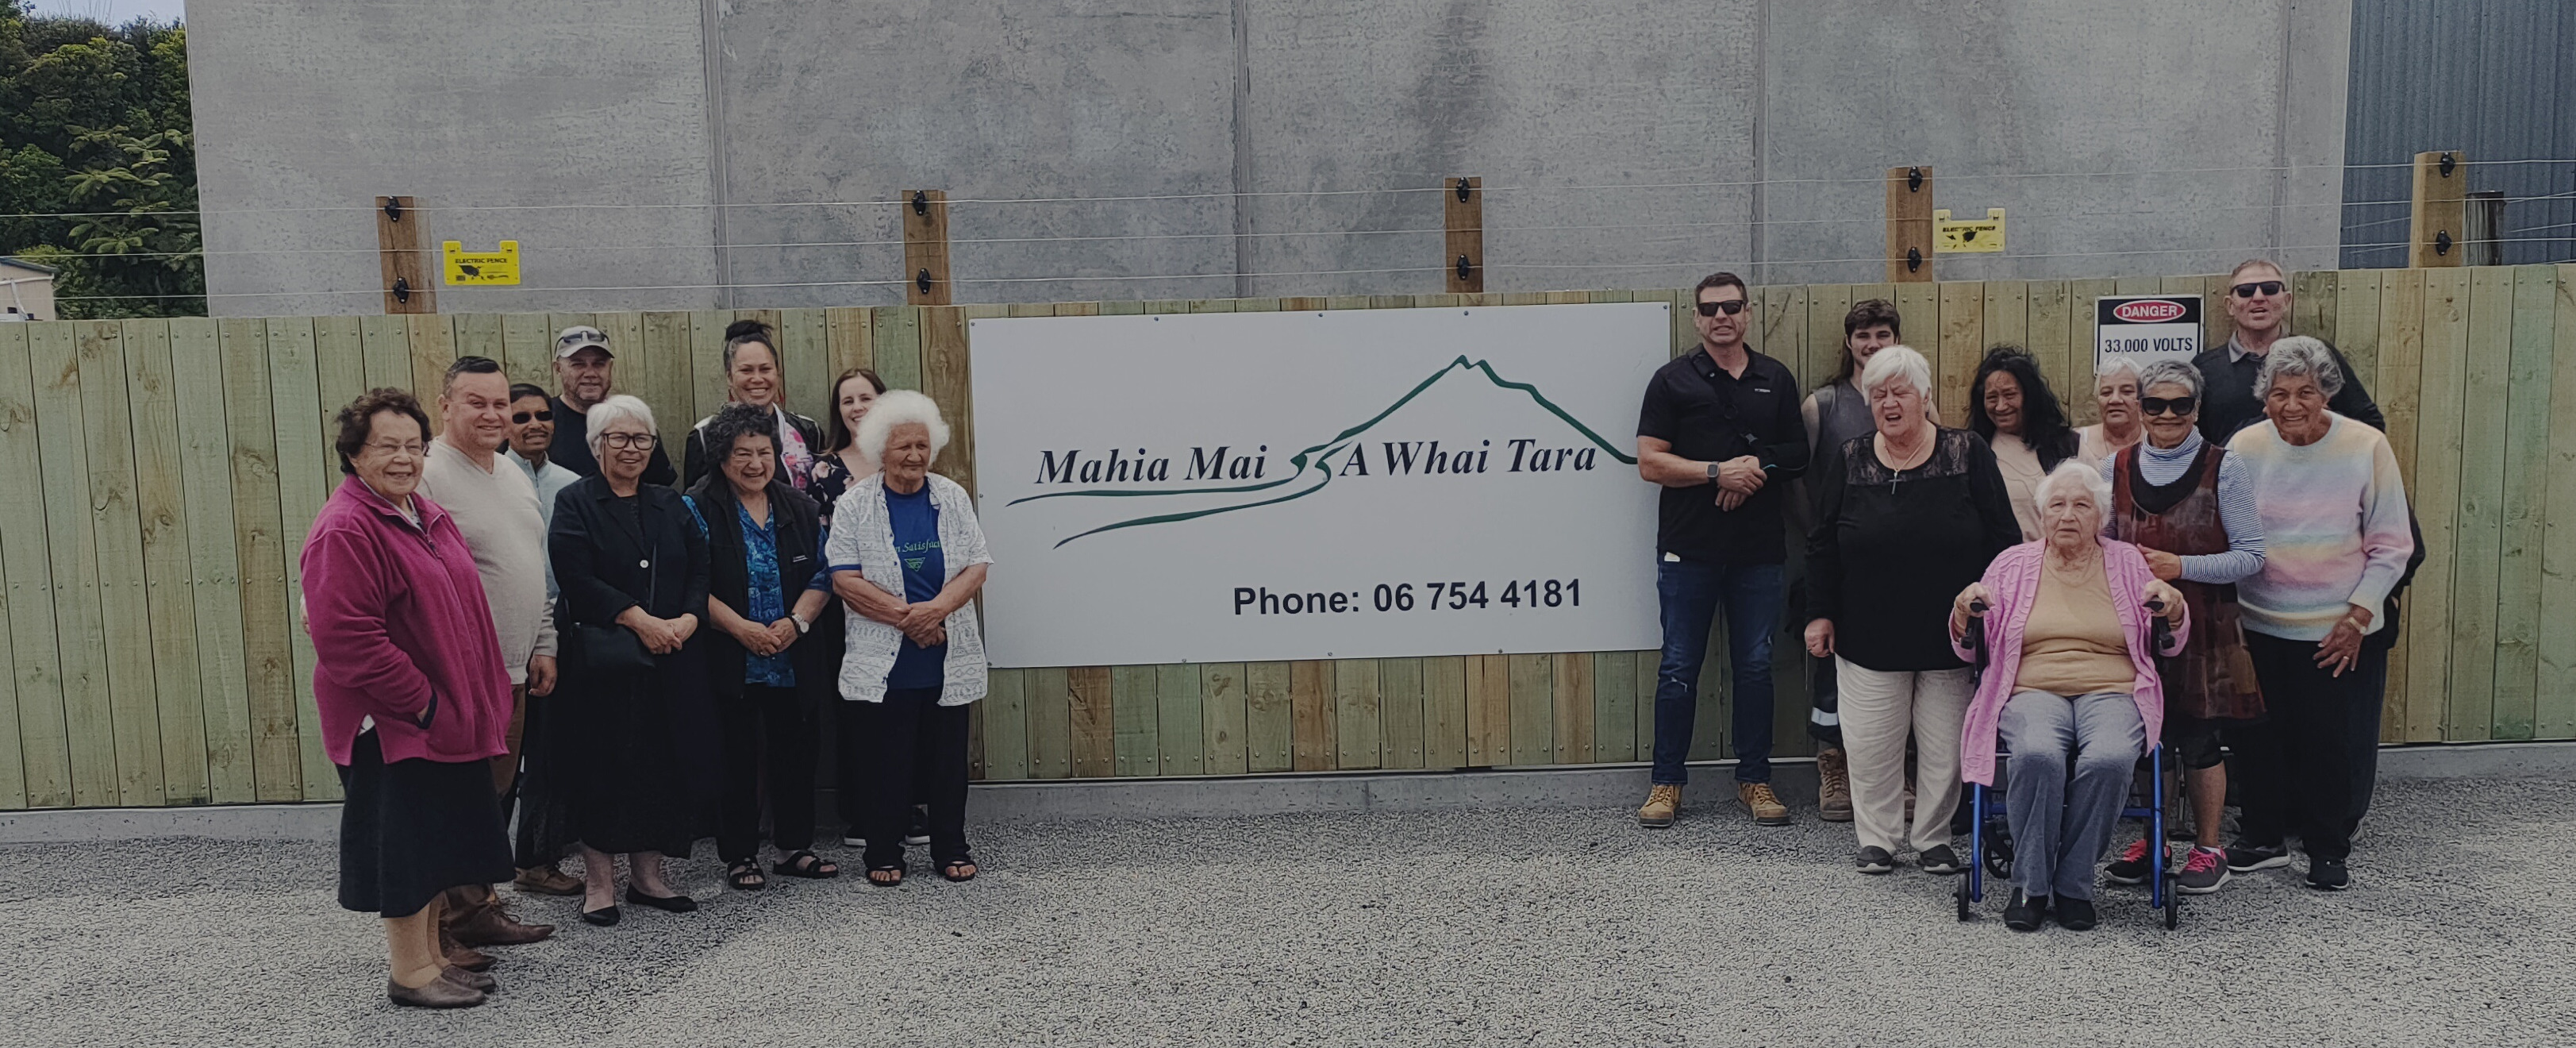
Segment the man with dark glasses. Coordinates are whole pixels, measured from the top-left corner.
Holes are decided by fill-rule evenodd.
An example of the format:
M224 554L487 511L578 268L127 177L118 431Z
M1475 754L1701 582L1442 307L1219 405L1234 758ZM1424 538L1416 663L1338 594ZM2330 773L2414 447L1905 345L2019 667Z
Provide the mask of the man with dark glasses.
M528 474L536 489L542 518L550 529L556 496L561 490L580 479L580 475L551 460L551 451L556 425L551 398L539 387L525 382L511 385L506 457ZM549 597L556 594L550 559L547 566Z
M2254 383L2272 343L2290 334L2286 326L2293 296L2283 271L2272 262L2253 258L2235 266L2221 295L2234 329L2229 343L2203 351L2192 361L2202 373L2206 390L2199 425L2204 438L2222 447L2236 431L2263 418L2263 403L2253 395ZM2346 359L2329 345L2329 351L2345 376L2345 384L2327 406L2332 411L2384 431L2386 421Z
M588 445L586 411L612 394L614 360L606 334L596 327L578 325L562 329L554 343L553 366L560 392L551 402L555 423L549 459L584 477L598 474L598 465ZM670 485L679 477L666 452L658 445L653 449L641 482L649 484Z
M1637 814L1643 827L1666 828L1676 819L1699 700L1699 683L1710 630L1722 605L1730 647L1737 795L1757 824L1788 824L1790 814L1770 786L1773 709L1771 645L1783 607L1785 550L1783 517L1788 481L1802 473L1810 457L1796 379L1783 363L1748 348L1744 339L1753 320L1747 287L1739 277L1722 271L1701 280L1692 294L1701 346L1657 370L1645 393L1638 431L1640 474L1661 487L1658 535L1658 589L1663 641L1656 691L1653 759L1649 797Z

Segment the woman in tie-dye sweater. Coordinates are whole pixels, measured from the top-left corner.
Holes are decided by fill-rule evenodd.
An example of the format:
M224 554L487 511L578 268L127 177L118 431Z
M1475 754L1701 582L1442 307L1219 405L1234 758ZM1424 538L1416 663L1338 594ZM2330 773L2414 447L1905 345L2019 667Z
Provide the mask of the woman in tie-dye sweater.
M2395 627L2380 614L2413 549L2403 482L2392 451L2380 431L2327 410L2326 402L2343 386L2342 370L2322 342L2294 336L2275 343L2256 381L2255 396L2265 404L2266 420L2239 431L2228 446L2253 472L2267 548L2263 571L2238 583L2245 634L2269 717L2238 743L2247 772L2240 839L2228 852L2230 870L2244 872L2288 865L2283 838L2295 831L2309 855L2308 884L2324 891L2348 886L2346 863L2359 807L2353 803L2351 717L2379 709L2385 682L2385 649L2362 643L2366 635Z

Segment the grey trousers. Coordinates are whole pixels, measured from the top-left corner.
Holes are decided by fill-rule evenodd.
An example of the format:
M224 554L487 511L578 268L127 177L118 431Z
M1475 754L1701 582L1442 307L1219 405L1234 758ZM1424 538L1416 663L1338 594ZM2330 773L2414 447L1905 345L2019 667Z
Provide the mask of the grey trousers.
M2130 788L2136 763L2144 751L2144 728L2132 695L2118 692L2096 692L2070 698L2039 691L2021 691L2009 698L2000 717L2000 739L2010 751L2006 771L2007 818L2013 838L2012 884L2027 894L2093 899L2095 866L2101 859Z

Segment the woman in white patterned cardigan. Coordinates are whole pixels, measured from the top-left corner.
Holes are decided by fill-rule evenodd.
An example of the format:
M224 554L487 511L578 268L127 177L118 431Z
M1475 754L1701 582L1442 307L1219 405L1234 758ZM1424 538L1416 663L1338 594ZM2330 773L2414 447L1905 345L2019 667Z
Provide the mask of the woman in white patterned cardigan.
M856 434L857 445L883 472L854 482L836 503L825 550L835 592L850 610L839 688L842 699L857 704L870 752L844 755L865 762L866 867L870 883L884 888L900 884L906 872L902 841L910 817L915 767L924 767L933 863L945 879L964 882L978 873L964 835L970 704L987 694L987 666L972 600L984 583L990 558L970 497L959 484L928 471L951 434L935 403L916 391L894 390L878 399Z

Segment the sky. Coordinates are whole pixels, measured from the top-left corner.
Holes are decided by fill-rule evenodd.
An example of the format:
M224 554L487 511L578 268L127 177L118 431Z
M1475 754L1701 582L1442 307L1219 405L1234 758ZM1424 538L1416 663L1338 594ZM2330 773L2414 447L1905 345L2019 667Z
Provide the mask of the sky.
M33 7L38 14L85 16L113 25L123 23L137 17L150 17L158 21L182 20L184 16L184 0L34 0Z

